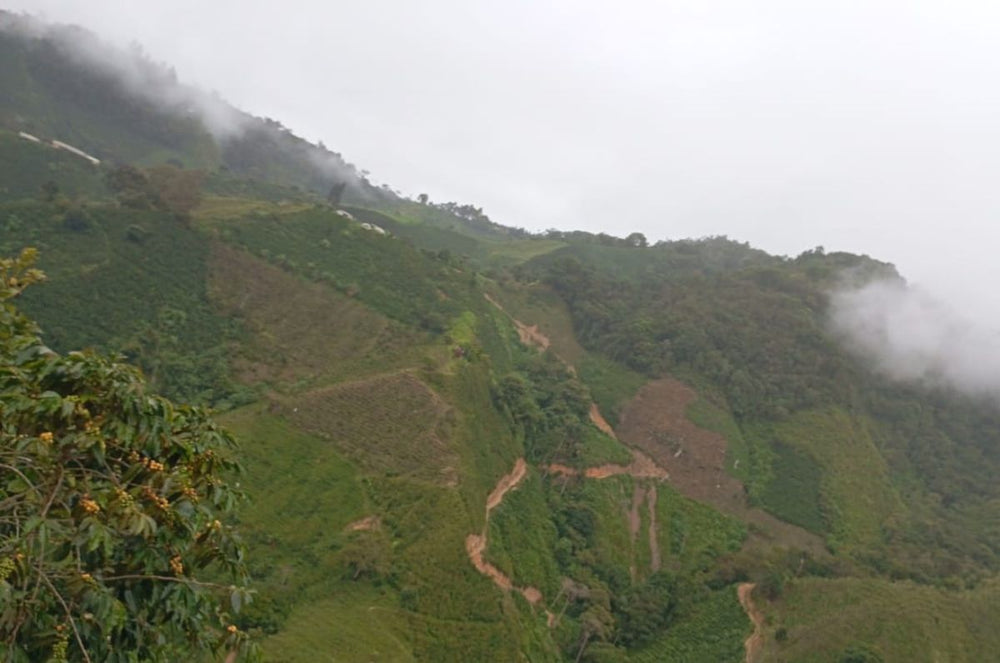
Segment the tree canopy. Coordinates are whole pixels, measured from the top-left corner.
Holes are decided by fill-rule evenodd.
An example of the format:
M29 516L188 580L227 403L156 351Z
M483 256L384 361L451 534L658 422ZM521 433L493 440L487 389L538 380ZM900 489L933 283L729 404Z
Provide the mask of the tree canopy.
M225 479L240 468L231 457L235 441L198 408L175 404L147 392L137 370L91 352L56 354L42 343L38 327L11 304L26 286L44 278L32 266L35 251L25 250L18 258L0 260L0 656L5 661L185 661L206 651L255 654L246 634L234 625L228 611L237 612L248 597L240 543L225 518L241 496Z

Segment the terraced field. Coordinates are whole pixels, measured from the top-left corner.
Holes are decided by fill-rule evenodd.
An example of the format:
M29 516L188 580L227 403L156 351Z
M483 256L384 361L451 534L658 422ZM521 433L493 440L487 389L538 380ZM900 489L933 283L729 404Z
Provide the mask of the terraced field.
M424 383L408 371L340 384L294 395L273 397L277 410L302 429L327 439L342 453L370 473L418 478L450 486L458 484L457 455L452 446L449 418L450 406Z

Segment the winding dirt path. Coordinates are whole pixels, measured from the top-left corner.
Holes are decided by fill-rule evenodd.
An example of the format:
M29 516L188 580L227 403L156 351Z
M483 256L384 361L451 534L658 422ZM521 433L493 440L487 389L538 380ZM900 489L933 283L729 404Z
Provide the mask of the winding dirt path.
M551 343L549 338L539 331L537 324L530 326L515 318L508 313L497 300L492 297L487 293L484 294L485 299L499 310L507 315L514 324L520 339L523 344L536 347L543 352L548 349Z
M669 478L669 474L647 455L640 451L634 449L630 449L633 459L629 465L609 464L578 470L565 465L556 463L545 466L542 469L551 474L556 474L566 477L580 476L593 479L605 479L613 476L628 475L634 478L645 478L665 480Z
M578 477L600 480L615 476L628 475L635 479L651 479L659 481L669 479L669 474L641 451L630 449L634 459L628 466L609 464L580 470L561 464L550 464L541 468L548 473L558 475L565 478ZM658 496L655 482L647 488L637 482L634 487L631 506L625 513L632 546L634 552L641 526L640 508L645 501L649 518L648 539L650 553L650 571L654 573L662 567L662 559L659 547L656 517L656 507ZM629 568L633 580L637 575L638 569L633 563Z
M523 458L518 458L510 472L501 477L487 498L485 508L485 520L482 534L469 534L465 541L466 550L471 562L478 572L490 578L496 586L505 591L517 591L532 605L538 604L542 599L541 591L534 587L516 587L506 574L485 559L485 553L488 543L487 533L491 511L501 504L506 494L517 487L527 474L527 464Z
M725 469L728 442L721 434L703 429L688 418L687 407L697 396L693 389L675 379L665 378L644 384L622 414L619 429L620 437L633 456L628 466L610 464L578 470L562 464L542 466L543 471L564 477L581 477L599 480L613 476L628 475L638 479L668 480L683 495L715 507L757 527L759 531L748 538L745 547L778 544L802 548L822 557L826 551L822 540L815 535L748 504L743 484ZM630 508L625 514L634 551L641 525L640 507L643 501L647 503L649 522L650 569L655 573L662 565L656 522L657 489L654 481L646 490L637 483L634 489ZM740 583L737 588L739 602L754 625L753 633L745 640L745 663L759 663L763 645L763 615L753 602L754 583ZM513 321L523 344L546 350L551 342L533 325L529 327L506 312L499 302L486 294L486 299ZM598 429L617 440L619 436L602 416L596 403L591 403L589 418ZM505 580L509 589L510 579L481 559L486 544L484 535L479 553L485 573L499 575L494 581L499 585ZM491 497L499 492L496 504L513 485L501 490L502 478ZM480 543L475 535L470 535L467 545ZM567 367L575 373L573 366L566 362ZM549 627L554 621L549 612ZM675 473L672 479L667 467ZM634 578L637 569L631 569Z
M592 402L590 406L589 417L592 423L600 430L614 439L618 439L614 431L608 422L603 417L596 403Z
M632 459L628 465L609 464L578 470L562 464L552 464L542 467L543 471L565 477L581 477L598 480L616 476L627 475L637 479L669 480L669 474L649 456L634 447L629 447ZM645 489L638 482L634 489L631 509L625 513L634 552L641 526L640 508L644 500L647 504L649 521L650 568L652 572L659 571L662 562L658 542L656 519L657 492L655 485ZM542 595L535 587L516 589L509 577L484 559L487 542L485 528L482 535L470 534L466 540L466 549L473 564L479 572L492 578L497 586L505 590L518 589L532 605L541 600ZM537 324L529 326L510 315L496 299L484 292L485 299L508 317L514 325L523 344L545 351L550 347L550 339L540 332ZM500 504L505 494L520 482L526 470L523 459L519 459L511 473L502 477L488 498L486 507L487 525L490 511ZM618 441L615 431L602 415L596 403L591 402L588 414L590 420L599 430ZM575 375L575 368L563 359L567 368ZM637 571L634 564L631 569L632 577L636 576ZM554 624L550 613L549 625Z
M745 663L757 663L763 644L762 630L763 626L763 616L753 603L752 594L755 587L755 583L741 583L737 588L738 597L741 605L754 625L754 631L745 641L744 645L746 654Z
M505 495L522 481L527 472L527 464L523 458L518 458L511 472L501 477L494 489L487 498L486 505L486 518L488 519L491 511L501 503Z

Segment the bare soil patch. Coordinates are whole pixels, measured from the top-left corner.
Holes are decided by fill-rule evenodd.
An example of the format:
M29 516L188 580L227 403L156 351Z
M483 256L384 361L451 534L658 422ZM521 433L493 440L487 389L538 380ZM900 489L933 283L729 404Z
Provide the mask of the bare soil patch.
M668 476L667 472L657 465L651 458L640 451L632 449L633 461L626 466L612 464L589 468L581 471L562 464L551 464L542 468L546 472L563 478L580 477L599 480L615 476L627 475L637 479L667 480ZM633 551L635 551L641 526L640 508L645 500L647 506L649 519L648 542L650 549L650 571L654 573L661 568L662 560L658 542L658 536L656 520L656 507L658 495L655 483L646 488L638 482L634 486L631 507L625 513ZM634 562L630 567L630 572L633 579L637 577L638 569Z
M487 498L486 505L486 514L488 519L490 512L500 504L507 493L518 485L523 479L526 474L527 468L527 464L523 458L518 458L511 472L503 476L498 482Z
M614 431L608 422L603 417L596 403L592 402L589 411L589 417L592 423L600 430L613 438L618 439Z
M518 320L512 318L518 332L521 342L527 345L533 346L543 351L547 350L550 345L550 340L543 334L539 330L537 325L528 326Z
M629 465L625 466L614 464L608 464L585 469L583 475L588 478L603 479L611 476L628 475L636 478L665 479L669 478L669 473L657 464L651 457L636 449L632 449L633 460Z
M509 577L498 569L493 565L485 560L485 551L487 544L487 539L485 535L477 534L469 534L466 539L466 550L475 568L482 574L491 578L496 586L503 590L508 591L513 588L513 584Z
M514 324L521 342L525 345L535 347L543 351L547 350L551 344L550 339L540 332L537 324L529 326L509 314L498 301L485 292L483 297L498 309L506 314Z
M752 633L745 641L746 663L755 663L759 660L763 642L762 628L764 619L759 609L753 604L752 593L755 587L755 583L741 583L737 588L738 597L741 605L754 625L754 629Z
M643 451L654 465L666 469L671 485L685 496L711 505L756 526L758 530L747 544L754 545L761 541L800 548L818 555L825 555L825 546L821 538L803 529L785 522L760 509L749 506L743 484L725 471L727 441L722 435L699 427L689 420L686 413L688 405L697 397L693 390L676 379L666 378L647 383L624 408L617 431L619 438L628 445Z
M380 517L372 515L358 520L348 524L345 528L346 531L374 531L380 529L381 525Z

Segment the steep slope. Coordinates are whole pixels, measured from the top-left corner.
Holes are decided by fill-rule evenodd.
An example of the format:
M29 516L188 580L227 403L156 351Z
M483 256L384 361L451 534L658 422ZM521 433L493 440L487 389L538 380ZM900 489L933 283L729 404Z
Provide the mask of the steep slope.
M5 13L0 31L0 124L0 160L7 174L0 190L0 251L38 246L51 281L23 301L60 351L92 346L126 353L164 393L213 405L242 440L247 474L241 481L255 504L240 515L259 595L237 618L275 660L477 660L744 660L744 641L756 631L765 657L836 661L852 648L895 660L985 660L991 641L982 624L1000 617L997 601L1000 416L993 405L939 390L887 382L842 349L825 325L828 291L845 269L861 277L894 276L892 267L860 256L810 252L790 261L720 237L657 243L569 232L536 237L495 224L475 206L408 201L368 186L335 154L300 140L276 123L236 115L239 132L223 134L198 105L203 99L139 57L143 89L93 61L69 63L65 48L91 39L64 29L32 31ZM120 168L108 159L146 166L171 160L189 168L165 172L191 184L186 209L172 208L147 187L156 170ZM16 135L25 129L93 151L101 163ZM757 585L751 600L769 619L756 628L737 597L745 582Z
M394 198L390 192L371 186L338 154L297 137L275 120L256 118L237 110L217 97L178 82L173 70L148 58L138 49L126 53L101 41L97 36L77 27L46 24L31 17L2 11L0 17L0 86L6 92L0 100L0 127L30 133L46 141L58 140L78 148L104 161L147 165L171 161L187 167L214 170L221 167L242 177L304 188L324 196L336 185L344 185L339 194L361 201Z

